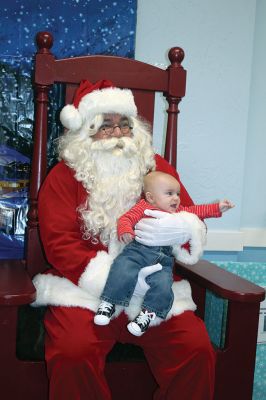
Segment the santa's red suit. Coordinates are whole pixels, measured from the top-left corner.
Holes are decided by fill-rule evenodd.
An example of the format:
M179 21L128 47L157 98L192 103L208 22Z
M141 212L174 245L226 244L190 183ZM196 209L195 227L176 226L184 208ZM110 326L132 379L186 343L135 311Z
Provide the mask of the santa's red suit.
M78 208L91 198L83 183L77 179L75 170L66 165L65 161L60 161L49 173L41 189L39 197L39 217L41 237L47 259L52 267L45 275L39 275L33 280L37 290L37 300L35 305L49 304L45 319L46 334L45 354L50 385L50 400L111 400L111 395L104 376L105 357L116 342L132 343L142 347L151 369L158 384L158 389L154 398L158 400L173 400L177 398L181 400L211 400L213 396L214 380L214 353L203 322L194 315L195 305L192 299L189 283L176 277L174 285L175 301L167 320L159 325L152 327L141 337L132 336L126 328L128 319L135 316L137 303L124 312L118 308L116 318L112 319L108 326L98 326L93 323L94 314L99 304L99 295L104 285L113 257L104 245L92 238L85 240L81 229L82 223ZM161 156L155 156L156 169L173 175L179 180L176 171ZM181 205L188 206L194 204L181 183Z
M111 398L103 373L106 356L116 341L132 343L142 346L155 377L160 387L155 399L176 399L176 393L182 400L207 400L212 398L214 354L202 321L193 314L194 306L185 282L181 281L179 314L157 327L150 328L141 338L134 337L126 329L127 320L124 314L113 320L109 327L99 327L93 324L94 312L87 307L93 308L93 299L89 305L90 298L77 293L76 286L66 286L66 290L60 293L60 283L54 286L55 293L49 293L51 303L63 304L66 306L51 306L45 317L46 337L46 358L50 383L50 400L95 399L106 400ZM39 198L39 216L42 240L48 261L55 268L47 272L53 275L61 276L78 285L84 272L97 252L107 250L100 242L96 244L83 240L76 208L85 201L87 194L82 184L75 180L74 172L61 161L49 174L42 188ZM160 157L156 156L157 169L177 176L176 171ZM192 202L183 186L181 187L181 204L190 206ZM92 281L92 292L96 290ZM79 303L79 308L73 305ZM70 282L62 282L63 285Z

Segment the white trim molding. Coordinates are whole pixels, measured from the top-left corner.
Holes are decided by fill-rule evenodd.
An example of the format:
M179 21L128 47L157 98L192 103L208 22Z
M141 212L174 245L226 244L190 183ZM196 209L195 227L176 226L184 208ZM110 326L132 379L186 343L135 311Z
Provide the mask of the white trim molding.
M237 231L231 230L223 230L219 231L215 230L208 230L207 237L207 241L205 249L207 251L242 251L244 247L266 247L266 229L260 228L243 228Z
M215 230L208 230L207 235L207 242L205 250L210 251L243 251L243 233L240 231L223 230L219 231Z
M241 231L243 232L244 236L244 246L249 247L266 247L266 228L242 228Z

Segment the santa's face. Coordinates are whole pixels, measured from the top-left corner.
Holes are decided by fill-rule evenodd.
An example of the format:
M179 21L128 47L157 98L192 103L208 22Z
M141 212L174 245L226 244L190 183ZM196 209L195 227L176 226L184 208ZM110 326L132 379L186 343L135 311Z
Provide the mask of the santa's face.
M93 141L98 140L114 138L128 137L132 137L132 128L130 125L129 119L125 116L118 114L104 114L104 117L102 125L101 125L96 133L92 137Z

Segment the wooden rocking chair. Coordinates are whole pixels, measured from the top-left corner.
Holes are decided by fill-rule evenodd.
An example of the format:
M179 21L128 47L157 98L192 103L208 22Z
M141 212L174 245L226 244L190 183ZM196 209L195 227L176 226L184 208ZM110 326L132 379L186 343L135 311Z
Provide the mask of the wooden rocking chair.
M29 327L30 323L24 323L21 334L21 319L25 310L33 315L36 311L26 306L35 300L35 289L30 280L36 274L45 270L47 265L38 234L38 222L37 207L38 191L47 171L46 149L47 145L47 124L48 92L55 83L65 84L65 102L70 104L77 85L83 78L93 82L105 78L111 80L118 87L132 89L139 112L145 118L153 124L155 93L161 91L169 103L165 153L165 157L174 167L176 163L178 104L185 94L186 80L186 73L181 64L184 57L184 51L176 46L169 51L170 66L165 70L135 60L111 56L88 56L56 60L50 50L53 44L52 35L47 32L40 32L37 36L38 51L36 55L34 83L36 104L35 119L34 148L30 186L30 208L28 216L27 243L25 260L0 260L0 355L1 359L0 374L0 390L2 400L48 400L48 382L46 374L45 362L42 358L26 356L21 356L17 343L19 337L26 338L35 333ZM211 291L228 302L224 347L216 350L217 356L215 400L231 400L235 399L248 400L252 399L253 378L255 362L259 306L264 297L263 289L206 261L200 261L196 265L190 266L177 263L175 267L177 272L191 283L194 300L198 307L197 314L204 320L206 291ZM114 400L137 398L150 400L156 385L143 356L138 350L126 347L120 350L120 357L111 354L106 367L106 374ZM42 337L38 334L34 341L42 341ZM30 351L35 349L35 344L29 344ZM37 316L40 320L44 311ZM137 378L138 386L133 383Z

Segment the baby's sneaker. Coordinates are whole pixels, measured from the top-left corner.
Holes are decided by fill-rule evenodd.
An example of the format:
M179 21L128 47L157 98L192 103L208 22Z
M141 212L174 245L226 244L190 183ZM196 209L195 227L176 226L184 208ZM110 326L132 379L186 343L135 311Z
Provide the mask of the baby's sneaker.
M98 325L108 325L113 314L114 314L115 310L115 305L111 303L104 301L102 302L101 302L97 311L94 317L94 323Z
M127 325L127 329L128 329L130 333L136 336L141 336L148 328L150 324L150 322L156 318L156 314L154 312L150 312L147 310L141 310L141 311L136 318Z

